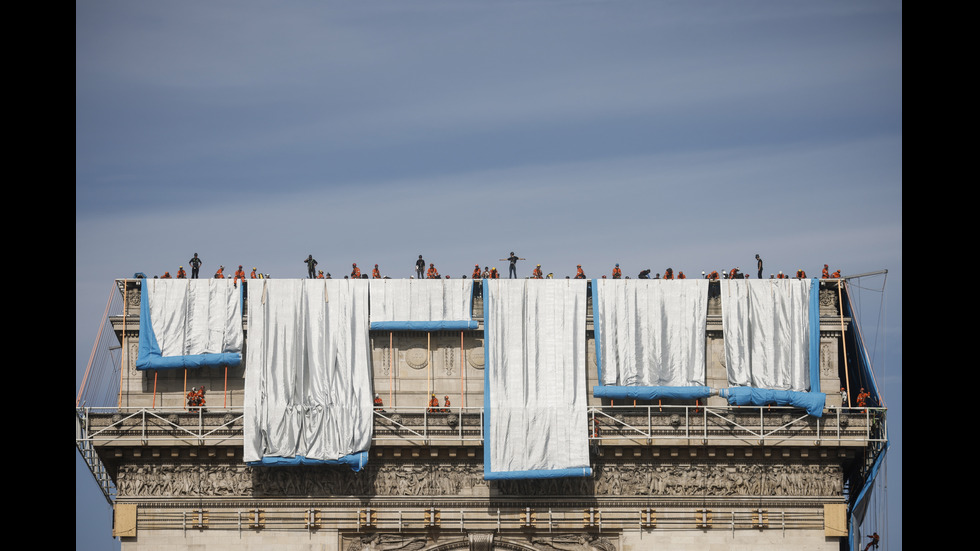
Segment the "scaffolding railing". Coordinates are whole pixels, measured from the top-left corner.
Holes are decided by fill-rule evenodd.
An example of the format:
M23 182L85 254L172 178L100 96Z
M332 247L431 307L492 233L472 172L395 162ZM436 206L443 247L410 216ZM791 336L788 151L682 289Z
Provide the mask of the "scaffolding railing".
M823 418L811 417L797 408L769 406L729 406L642 405L638 406L588 406L589 439L598 442L642 445L663 444L709 445L713 443L752 445L776 445L804 440L814 444L883 444L887 439L884 408L828 408ZM143 445L151 441L170 440L175 445L241 445L244 425L243 408L108 408L84 407L76 409L79 443L105 445L133 443ZM419 445L454 443L482 445L484 438L483 406L464 407L387 407L374 409L374 441L380 444L401 443Z
M886 408L828 408L822 418L812 417L795 408L762 406L589 406L589 442L600 445L846 445L867 447L869 461L883 451L887 441ZM185 445L190 446L243 446L244 412L242 408L136 408L76 407L76 447L88 466L108 502L113 502L117 491L96 449L103 446ZM374 409L374 444L423 446L440 445L484 445L483 407L468 407L387 407Z

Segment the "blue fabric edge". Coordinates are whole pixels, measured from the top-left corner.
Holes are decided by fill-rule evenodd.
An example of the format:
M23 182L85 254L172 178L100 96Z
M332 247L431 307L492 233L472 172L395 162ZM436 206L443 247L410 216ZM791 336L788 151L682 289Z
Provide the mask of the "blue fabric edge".
M472 330L478 328L478 322L473 320L445 320L441 321L398 321L370 322L370 330L387 330L391 331L396 330L425 331L452 330Z
M814 277L811 281L811 286L809 300L809 372L810 392L821 392L819 368L820 321L819 308L819 280Z
M706 386L672 387L664 386L607 386L599 385L593 387L593 395L598 398L654 400L664 398L689 399L696 399L710 396L711 389Z
M368 451L362 451L347 455L335 460L326 460L312 459L301 456L296 456L291 458L270 456L264 457L259 461L246 463L249 466L258 466L279 467L322 465L348 466L355 472L359 472L368 462Z
M593 279L591 283L592 297L593 329L597 368L598 384L597 388L603 386L602 371L601 336L600 325L600 317L597 313L598 303L598 287L597 280ZM595 393L594 389L594 396L599 397Z
M501 472L485 472L484 480L511 480L534 479L544 479L574 477L588 477L592 476L592 471L591 467L583 467L579 468L573 468L550 470L507 471Z
M887 452L890 447L890 443L886 441L885 447L876 460L864 485L861 489L850 512L849 528L848 533L848 549L855 549L853 538L858 533L858 529L863 522L866 515L867 507L866 501L870 498L872 488L880 467L884 462ZM862 511L859 518L857 511Z
M780 405L785 406L799 407L805 409L809 415L816 417L822 417L826 401L826 394L819 392L805 392L745 387L730 387L719 391L719 395L727 399L729 405L746 406Z
M490 393L491 387L489 383L489 372L490 368L489 359L489 341L488 336L487 323L490 319L489 312L489 296L490 292L487 285L483 285L484 309L484 393L483 421L484 473L484 479L487 480L493 475L491 463L490 445L489 441L490 437L490 417L491 413L490 404Z

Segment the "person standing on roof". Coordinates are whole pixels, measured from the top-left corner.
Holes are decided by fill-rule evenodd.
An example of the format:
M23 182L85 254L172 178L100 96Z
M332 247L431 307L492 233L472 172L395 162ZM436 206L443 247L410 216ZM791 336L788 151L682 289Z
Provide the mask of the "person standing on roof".
M612 272L612 279L622 279L622 272L620 268L620 265L617 263L614 268Z
M416 263L416 275L418 279L422 279L425 271L425 266L426 264L424 260L422 255L420 254Z
M532 272L532 278L535 279L543 279L543 273L541 269L541 266L539 263Z
M186 272L183 268L183 266L180 266L178 271L177 274L177 279L186 279Z
M375 264L374 268L372 271L372 278L375 279L382 279L379 268L378 264Z
M312 256L311 253L306 260L304 260L308 267L308 278L312 279L315 278L315 268L318 263Z
M762 279L763 275L763 262L759 254L755 254L755 259L757 260L758 276L759 279Z
M583 270L581 265L577 265L577 269L575 277L575 279L586 279L586 276Z
M526 260L523 258L518 258L512 250L509 257L505 259L499 259L502 261L507 260L510 262L509 271L509 278L517 278L516 262L519 260Z
M192 268L192 272L191 279L198 279L200 266L201 266L202 262L198 255L198 253L194 253L193 258L189 262Z
M356 263L353 263L352 266L351 279L360 279L361 277L361 272L359 268L357 267Z

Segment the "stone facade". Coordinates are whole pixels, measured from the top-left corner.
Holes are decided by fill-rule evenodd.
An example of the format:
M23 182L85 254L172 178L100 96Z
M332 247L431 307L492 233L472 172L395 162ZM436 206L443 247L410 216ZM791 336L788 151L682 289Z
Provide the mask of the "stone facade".
M371 332L374 389L384 401L385 412L375 419L375 440L368 465L357 474L344 467L249 467L242 463L241 428L245 367L150 373L135 370L140 295L130 285L127 289L127 314L111 321L128 354L124 362L121 399L123 407L157 411L157 416L128 417L122 412L86 420L101 434L96 449L116 485L117 529L125 549L215 549L434 550L471 549L634 551L644 549L840 549L840 536L827 536L826 508L846 505L846 479L862 459L870 428L867 416L835 414L820 420L779 408L729 408L719 396L698 404L665 400L661 403L615 404L589 396L589 405L601 411L601 425L591 441L592 477L539 480L487 481L483 479L482 417L484 366L482 331ZM841 317L835 288L821 290L820 388L828 389L828 407L838 406L845 348L841 337L850 321ZM710 387L727 387L719 297L709 299L706 378ZM184 392L202 385L207 389L207 413L186 410ZM590 319L587 348L587 389L596 384L595 350ZM447 412L425 412L430 394L453 402ZM474 304L474 317L479 319L483 304Z

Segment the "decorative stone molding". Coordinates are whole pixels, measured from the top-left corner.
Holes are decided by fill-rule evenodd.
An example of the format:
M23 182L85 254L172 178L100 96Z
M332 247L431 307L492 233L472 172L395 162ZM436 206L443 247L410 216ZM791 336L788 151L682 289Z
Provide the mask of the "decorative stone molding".
M428 361L426 349L423 345L422 347L413 344L412 346L405 351L405 361L410 368L417 369L423 369L428 365Z
M466 359L468 364L475 369L484 370L485 362L485 354L483 345L479 345L471 347L466 350Z
M476 462L463 463L412 463L369 465L358 473L339 467L252 468L240 464L192 465L154 464L124 465L119 468L117 485L120 497L328 497L368 495L405 498L474 496L487 495L482 465ZM842 496L843 474L839 464L762 464L754 463L650 464L595 464L593 477L494 481L490 486L490 495L522 497L573 497L686 496Z

